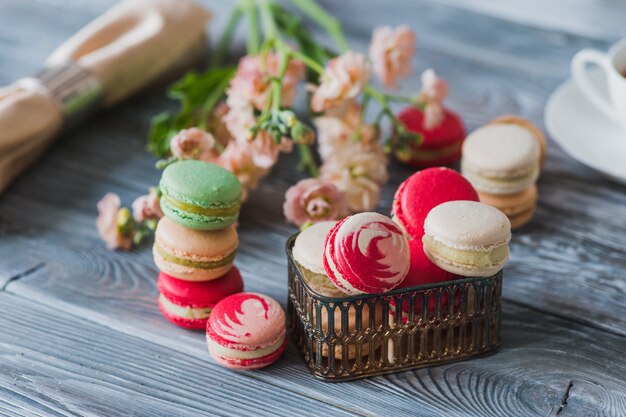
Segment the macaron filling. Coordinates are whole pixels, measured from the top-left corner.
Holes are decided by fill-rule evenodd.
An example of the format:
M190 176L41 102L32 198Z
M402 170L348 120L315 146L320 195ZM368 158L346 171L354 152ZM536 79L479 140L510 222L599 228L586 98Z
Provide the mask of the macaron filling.
M159 302L163 308L168 312L175 316L187 319L205 319L209 317L211 312L212 308L208 307L200 308L185 307L174 303L169 300L162 294L159 297Z
M164 250L160 244L155 240L154 247L155 251L167 262L173 263L179 265L199 269L214 269L225 266L233 262L236 255L236 250L232 251L224 257L211 261L197 261L178 257Z
M243 359L254 359L263 357L271 354L279 349L285 341L286 335L284 332L276 341L265 347L260 347L255 349L251 348L246 350L229 348L222 345L207 335L207 340L208 346L211 352L216 355L224 358Z
M240 209L240 202L238 201L231 205L227 206L206 207L184 202L174 198L171 196L164 193L162 197L170 206L180 210L192 213L209 216L224 217L236 216Z
M425 250L432 256L446 263L463 267L491 267L499 265L503 263L507 260L509 253L508 243L482 250L466 248L453 247L445 244L428 235L424 235L423 240Z

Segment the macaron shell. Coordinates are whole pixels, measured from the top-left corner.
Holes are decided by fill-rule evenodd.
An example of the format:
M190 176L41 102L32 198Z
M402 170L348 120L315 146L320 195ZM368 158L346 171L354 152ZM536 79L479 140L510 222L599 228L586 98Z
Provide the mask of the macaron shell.
M492 124L481 127L470 134L466 139L463 145L463 164L475 174L491 178L502 178L506 179L519 177L533 171L539 166L540 148L532 133L526 129L517 125L507 124Z
M325 246L324 263L325 269L330 280L339 288L350 294L373 293L380 293L389 291L399 285L408 271L409 265L409 257L408 242L402 230L392 221L387 217L377 213L359 213L346 218L335 225L328 235Z
M284 311L278 302L270 297L261 294L251 293L238 293L222 299L213 309L207 325L207 337L228 349L245 350L254 350L268 346L278 340L285 332L285 315Z
M405 109L398 114L398 119L409 131L422 134L423 140L419 148L432 150L450 146L464 140L465 134L465 127L460 117L450 109L444 108L444 118L441 124L432 129L428 130L424 128L424 116L422 111L412 106Z
M177 279L162 272L158 276L157 286L160 293L171 302L182 307L197 308L202 308L213 307L222 299L230 295L243 291L244 285L240 272L235 266L229 272L217 279L208 281L195 282Z
M195 330L205 330L208 318L199 319L195 319L185 318L178 316L169 312L163 304L159 298L158 305L160 310L162 314L168 321L177 326L188 329Z
M222 208L231 206L239 203L242 192L242 187L237 177L227 170L217 165L197 160L183 160L172 164L166 167L162 174L160 185L162 192L182 202L206 208Z
M479 250L485 250L508 243L511 238L510 222L506 216L499 210L486 204L472 201L453 201L439 205L430 211L424 223L425 234L446 245L456 249Z
M302 266L313 273L322 274L326 274L324 267L323 261L325 241L329 232L337 222L335 221L324 221L312 225L299 233L294 243L292 250L292 257Z
M232 266L232 262L239 243L236 229L234 225L215 231L201 231L184 227L176 223L167 217L163 217L159 222L155 231L155 243L153 249L154 261L159 269L169 275L176 278L191 281L204 281L218 278L227 273ZM217 265L213 267L196 267L196 263L218 262L225 262L221 265Z
M400 185L394 197L393 208L394 220L398 222L405 232L414 239L421 239L424 233L424 221L431 209L445 202L459 200L479 201L478 195L471 183L457 172L451 169L443 167L424 169L412 175Z
M514 124L522 127L530 131L533 135L537 141L540 147L540 158L541 166L544 166L547 158L547 153L548 149L547 142L545 136L541 130L531 122L528 120L517 116L511 115L507 115L496 118L488 123L490 124Z

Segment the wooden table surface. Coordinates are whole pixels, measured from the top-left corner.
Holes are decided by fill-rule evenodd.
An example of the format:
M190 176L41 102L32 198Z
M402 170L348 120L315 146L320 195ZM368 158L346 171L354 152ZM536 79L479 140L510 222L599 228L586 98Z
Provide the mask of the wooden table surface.
M260 415L590 416L626 416L626 187L607 181L567 156L554 142L550 142L548 162L539 183L539 206L533 223L513 236L511 261L505 272L501 352L486 358L340 384L322 383L311 377L292 344L278 363L261 371L235 373L215 365L206 350L204 335L176 328L163 320L156 306L156 271L148 244L130 253L106 251L95 230L96 202L107 190L119 193L126 205L158 180L153 157L144 151L149 117L172 105L160 90L143 95L90 121L84 127L65 136L0 198L0 415L64 415L145 416ZM605 48L625 33L626 4L620 0L533 0L436 0L324 1L326 5L340 18L355 49L365 50L374 25L407 23L420 34L416 69L433 66L451 82L450 106L460 112L471 130L501 114L522 114L541 126L545 101L553 89L569 75L569 58L582 47ZM0 0L0 85L36 72L49 51L112 4L112 0ZM241 213L241 247L236 263L244 274L247 290L266 293L287 304L285 240L295 229L283 222L281 204L285 190L294 182L295 157L285 157L251 197ZM412 171L395 164L379 210L388 213L394 189ZM212 34L222 29L230 1L204 1L217 12ZM403 84L409 92L419 89L418 75Z

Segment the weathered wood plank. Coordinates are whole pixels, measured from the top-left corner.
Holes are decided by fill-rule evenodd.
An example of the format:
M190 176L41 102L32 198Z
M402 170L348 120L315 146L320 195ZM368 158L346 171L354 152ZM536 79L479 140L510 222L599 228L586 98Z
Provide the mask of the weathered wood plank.
M425 415L502 415L504 409L515 415L546 415L561 406L561 400L569 382L573 380L577 402L568 403L574 415L584 415L584 410L604 411L608 414L626 406L626 382L623 377L626 365L619 357L626 343L626 337L606 333L505 302L502 324L503 334L503 348L497 355L467 362L344 384L326 384L311 378L292 344L282 359L269 369L250 374L256 380L304 395L311 396L359 413L379 415L386 413L407 414L418 408ZM203 335L175 328L161 318L155 305L156 294L153 278L140 275L131 280L122 278L136 275L132 263L127 260L109 266L109 271L119 273L118 279L106 273L103 277L87 272L85 261L77 262L83 269L83 292L70 292L62 287L66 275L58 277L60 265L51 265L22 280L26 281L39 274L49 276L49 285L37 290L27 285L22 288L20 279L9 286L9 290L33 300L36 305L43 305L92 321L162 346L173 356L175 352L209 362ZM254 291L260 289L280 299L277 288L258 279L248 272L246 276ZM51 299L46 292L61 291L67 298L63 300ZM223 371L205 364L210 375ZM77 334L64 335L70 339L80 336L85 330L77 330ZM122 346L120 355L125 358L128 349ZM149 377L151 369L139 377ZM145 287L151 287L149 294L144 294ZM65 265L68 261L62 258L58 263ZM51 347L42 346L44 352ZM576 350L571 349L575 340Z
M513 0L501 0L496 2L487 0L437 0L437 3L458 7L483 14L526 25L533 26L601 39L616 39L624 35L624 16L626 16L626 3L619 1L587 0L580 0L575 3L565 0L554 0L547 2L540 0L517 1ZM406 7L411 3L406 1Z
M145 416L253 415L355 415L348 411L334 408L322 402L267 384L260 384L253 373L237 373L226 370L209 361L207 352L199 351L193 356L183 354L92 323L58 310L21 299L7 293L0 293L0 310L4 312L0 318L0 381L0 414L18 415Z

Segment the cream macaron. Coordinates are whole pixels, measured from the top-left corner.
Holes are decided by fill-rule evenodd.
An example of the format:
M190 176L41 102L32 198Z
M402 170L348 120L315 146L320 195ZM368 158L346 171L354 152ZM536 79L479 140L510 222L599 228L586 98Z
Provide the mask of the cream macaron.
M329 279L324 268L324 257L325 241L329 232L337 222L335 221L324 221L312 225L301 232L299 234L294 243L292 250L292 255L296 263L305 282L312 290L321 295L331 297L343 297L347 295L336 287Z
M452 201L440 205L431 210L426 218L424 227L425 233L423 238L424 252L433 263L444 270L464 276L476 277L491 276L503 268L509 256L509 242L511 238L511 225L509 219L499 210L486 204L469 201Z
M535 183L540 173L540 155L541 151L538 142L529 130L514 124L491 124L478 129L468 136L463 145L463 155L461 165L462 174L469 180L478 192L500 195L519 193Z
M153 254L155 263L160 270L175 278L191 281L206 281L221 277L231 269L238 245L238 235L234 224L215 231L202 231L185 227L174 222L167 217L163 217L156 226Z

